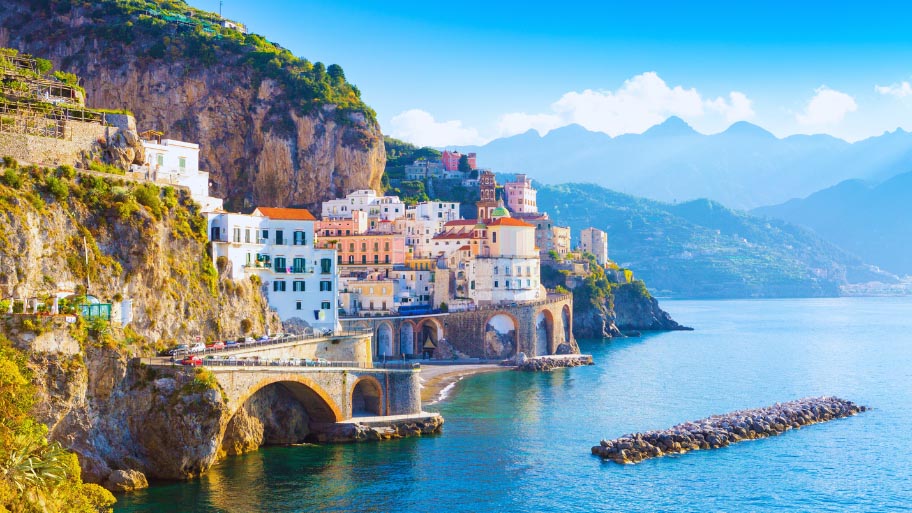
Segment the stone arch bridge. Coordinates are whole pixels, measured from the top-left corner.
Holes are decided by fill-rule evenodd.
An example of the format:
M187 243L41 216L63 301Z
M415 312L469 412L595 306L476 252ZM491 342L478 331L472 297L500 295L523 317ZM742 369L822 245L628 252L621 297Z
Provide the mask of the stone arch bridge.
M411 316L365 317L341 319L345 329L370 330L373 334L373 355L374 359L428 356L440 359L459 357L490 359L512 358L521 351L528 356L579 353L578 347L572 333L572 294L549 294L545 300L484 307L467 311Z
M207 367L214 374L226 396L228 408L232 417L253 397L265 390L276 388L299 403L313 422L322 423L334 423L362 416L388 416L421 414L419 368L381 369L350 367L329 367L215 366Z

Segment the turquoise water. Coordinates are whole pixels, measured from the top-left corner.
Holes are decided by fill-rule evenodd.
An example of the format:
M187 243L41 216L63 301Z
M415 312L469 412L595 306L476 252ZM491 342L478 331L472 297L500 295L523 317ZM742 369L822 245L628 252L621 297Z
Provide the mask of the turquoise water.
M270 448L222 462L202 479L188 483L157 485L146 491L121 498L116 512L431 511L579 511L896 511L912 507L912 299L830 299L765 301L666 301L662 304L679 321L697 329L693 332L664 333L613 342L581 341L582 350L593 354L598 365L543 374L504 372L470 377L459 384L452 399L436 407L447 419L443 435L383 443L327 447ZM626 466L602 462L588 452L603 437L613 438L632 431L664 428L685 420L807 396L838 395L875 408L858 416L789 432L782 436Z

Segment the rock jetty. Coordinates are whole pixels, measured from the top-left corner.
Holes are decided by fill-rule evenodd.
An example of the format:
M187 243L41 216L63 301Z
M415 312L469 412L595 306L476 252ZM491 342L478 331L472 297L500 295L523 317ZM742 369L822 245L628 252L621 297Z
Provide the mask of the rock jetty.
M526 357L524 353L520 353L515 360L515 365L517 370L533 372L544 372L551 371L558 368L573 367L588 365L593 365L593 360L591 355L576 354L570 355L552 355L537 357ZM506 365L511 364L508 361Z
M869 408L835 397L817 397L800 399L763 408L743 410L677 425L665 430L629 434L613 440L602 440L599 445L592 447L591 453L620 464L634 463L668 454L681 454L695 450L721 448L733 443L777 435L794 428L851 416Z

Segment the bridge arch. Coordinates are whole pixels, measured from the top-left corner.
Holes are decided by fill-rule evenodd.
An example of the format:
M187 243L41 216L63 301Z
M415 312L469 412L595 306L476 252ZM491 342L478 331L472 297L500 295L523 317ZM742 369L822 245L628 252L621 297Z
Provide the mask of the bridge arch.
M304 376L292 374L283 374L262 379L249 389L236 400L232 412L232 417L244 406L246 402L258 392L269 386L280 386L285 388L302 406L310 418L317 422L339 422L346 417L331 396L318 384L312 380Z
M379 381L372 376L363 376L355 382L350 396L351 412L353 417L362 416L379 416L383 415L383 390Z
M572 314L569 305L565 304L562 308L561 315L562 324L563 326L564 338L563 342L569 344L572 339Z
M392 326L388 321L384 321L377 327L376 334L376 354L380 357L394 355L393 331Z
M415 348L415 333L416 331L414 322L408 321L403 321L399 328L399 333L400 353L408 355L414 354L417 352Z
M484 333L485 355L489 358L507 358L515 355L518 347L518 331L519 323L516 317L505 311L498 311L487 317L484 326Z
M436 318L425 318L417 325L417 339L416 346L419 353L427 350L434 351L426 346L429 339L435 349L438 345L440 340L445 337L443 326Z
M554 336L554 319L549 309L545 308L536 315L534 329L535 327L535 356L541 356L551 354L554 350L555 345Z

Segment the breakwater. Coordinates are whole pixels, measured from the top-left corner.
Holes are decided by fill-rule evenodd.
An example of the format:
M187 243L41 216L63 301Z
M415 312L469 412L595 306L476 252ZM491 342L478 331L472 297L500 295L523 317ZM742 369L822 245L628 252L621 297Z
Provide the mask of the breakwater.
M621 464L634 463L668 454L681 454L695 450L720 448L734 443L777 435L794 428L851 416L868 409L853 402L834 397L817 397L800 399L763 408L743 410L676 425L669 429L629 434L613 440L602 440L599 445L592 447L592 454Z
M538 372L547 372L558 368L573 367L588 365L594 365L592 355L584 354L552 355L527 358L522 352L515 362L516 369L521 371ZM507 365L513 364L508 362Z

